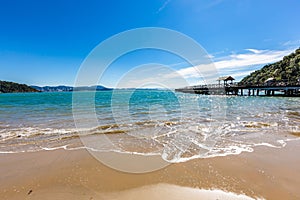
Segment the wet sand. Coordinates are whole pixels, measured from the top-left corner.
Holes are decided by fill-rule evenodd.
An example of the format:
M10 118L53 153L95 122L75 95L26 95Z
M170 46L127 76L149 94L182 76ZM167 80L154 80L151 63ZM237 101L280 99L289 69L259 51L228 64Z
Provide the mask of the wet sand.
M238 196L218 190L222 190L238 194L243 194L254 198L277 199L300 199L300 140L288 142L286 147L279 149L267 147L257 147L254 152L237 155L193 160L183 163L173 164L155 172L140 174L133 174L120 172L105 166L95 159L85 150L75 150L71 151L63 150L45 151L29 153L7 154L0 154L0 195L1 199L86 199L90 200L101 199L110 199L114 200L125 199L228 199L245 199L245 196Z

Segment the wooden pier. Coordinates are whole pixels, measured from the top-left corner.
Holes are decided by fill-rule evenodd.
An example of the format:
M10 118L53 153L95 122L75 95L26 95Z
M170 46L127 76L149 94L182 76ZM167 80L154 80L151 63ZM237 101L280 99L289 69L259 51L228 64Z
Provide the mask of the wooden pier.
M225 79L224 84L220 84L220 78L219 80L219 84L200 85L196 86L192 86L176 89L175 91L179 92L199 94L208 95L225 95L248 96L281 96L296 97L300 97L300 83L291 84L279 82L266 83L261 85L241 85L238 83L233 83L231 79L231 83L228 84Z
M211 85L195 86L176 89L174 90L178 92L191 93L209 95L227 95L248 96L296 96L300 97L300 85L278 86L241 86L233 84L234 85L223 86L225 87L219 87L215 85Z

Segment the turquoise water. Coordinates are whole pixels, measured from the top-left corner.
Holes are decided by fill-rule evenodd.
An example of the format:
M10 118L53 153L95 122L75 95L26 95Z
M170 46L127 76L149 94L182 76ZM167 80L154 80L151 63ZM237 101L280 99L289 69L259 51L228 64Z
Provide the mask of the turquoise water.
M160 154L167 160L172 160L176 157L182 161L197 157L207 157L232 154L237 154L244 151L251 151L257 146L262 145L279 148L283 147L287 141L297 139L300 132L300 98L268 97L204 96L192 94L175 93L171 91L155 90L116 90L96 92L93 101L98 125L89 126L90 118L87 99L94 96L92 92L77 92L76 114L80 113L75 124L73 117L72 92L46 93L30 93L0 94L0 152L7 153L45 150L60 148L70 149L85 148L79 139L78 134L82 137L93 137L106 135L114 145L116 149L104 144L97 147L93 147L95 151L119 151L147 154L155 153Z

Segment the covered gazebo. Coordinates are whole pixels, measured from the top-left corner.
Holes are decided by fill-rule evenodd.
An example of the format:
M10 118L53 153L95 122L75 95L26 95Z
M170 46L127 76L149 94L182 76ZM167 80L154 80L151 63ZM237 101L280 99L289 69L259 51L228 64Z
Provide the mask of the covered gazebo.
M222 76L224 77L220 77L216 80L219 81L219 85L221 85L221 81L225 82L224 83L224 86L227 85L227 81L231 81L231 85L233 82L233 80L235 80L233 77L229 76Z

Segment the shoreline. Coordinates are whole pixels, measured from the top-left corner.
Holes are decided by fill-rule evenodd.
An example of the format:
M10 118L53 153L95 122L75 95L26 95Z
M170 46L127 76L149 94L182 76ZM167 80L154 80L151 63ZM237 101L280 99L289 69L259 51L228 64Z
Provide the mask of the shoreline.
M287 146L280 149L264 147L256 147L253 153L245 152L238 155L191 160L187 162L172 164L160 170L154 172L142 174L131 174L117 171L105 166L95 159L85 150L74 150L70 151L64 150L43 151L28 153L6 154L1 154L0 157L1 166L0 171L1 176L0 181L0 195L4 199L102 199L104 194L108 196L104 199L116 199L114 196L123 190L124 197L134 191L141 191L138 189L149 191L148 198L151 199L152 192L160 184L166 184L164 188L175 188L179 186L191 188L197 188L210 190L215 189L231 192L238 194L244 194L253 198L280 199L300 199L300 192L298 189L300 185L300 178L299 167L300 160L299 156L300 150L299 146L300 140L288 142ZM176 199L176 197L171 195L169 199ZM152 199L157 199L154 195Z

